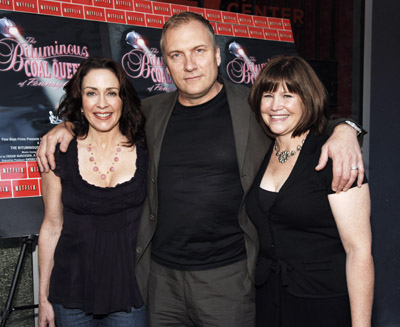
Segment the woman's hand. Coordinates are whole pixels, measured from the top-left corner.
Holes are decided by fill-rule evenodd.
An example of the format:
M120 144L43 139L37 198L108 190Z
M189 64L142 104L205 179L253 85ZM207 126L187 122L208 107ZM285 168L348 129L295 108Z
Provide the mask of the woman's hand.
M52 306L50 302L46 299L47 300L40 301L39 304L38 325L40 327L55 327L55 322L54 311Z

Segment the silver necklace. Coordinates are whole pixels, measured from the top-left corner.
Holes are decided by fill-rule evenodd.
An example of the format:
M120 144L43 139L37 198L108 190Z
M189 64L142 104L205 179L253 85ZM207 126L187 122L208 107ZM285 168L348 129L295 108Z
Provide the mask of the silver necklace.
M303 139L301 144L297 145L296 149L294 150L288 151L290 150L285 150L281 152L275 140L274 148L276 152L275 154L278 158L278 161L283 164L283 163L287 162L288 159L293 156L298 152L300 152L305 141L305 139Z

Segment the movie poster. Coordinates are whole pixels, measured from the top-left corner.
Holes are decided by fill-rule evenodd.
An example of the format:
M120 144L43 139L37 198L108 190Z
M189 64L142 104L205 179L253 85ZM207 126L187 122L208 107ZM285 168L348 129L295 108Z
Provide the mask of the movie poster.
M159 46L159 39L164 18L150 18L157 21L157 28L153 27L60 17L0 10L0 237L19 236L38 233L43 216L40 176L35 160L35 153L41 137L50 129L61 122L57 116L56 109L63 95L63 86L72 76L82 60L90 56L109 56L121 64L142 99L161 92L172 92L177 88L167 73ZM263 65L271 56L281 53L295 54L294 42L283 42L276 36L270 40L265 39L261 28L254 28L255 37L243 37L229 33L217 33L217 41L220 47L222 60L219 72L223 77L235 83L251 86ZM216 29L226 29L226 25L214 25Z
M0 130L0 162L6 162L35 160L36 147L39 143L39 139L45 132L58 123L55 111L63 94L63 86L74 73L82 60L89 56L102 54L102 45L100 24L95 22L1 11L0 16Z

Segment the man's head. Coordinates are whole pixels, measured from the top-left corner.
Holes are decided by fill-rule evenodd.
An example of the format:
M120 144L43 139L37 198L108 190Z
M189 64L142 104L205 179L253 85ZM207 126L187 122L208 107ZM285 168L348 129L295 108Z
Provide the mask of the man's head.
M168 30L188 23L193 20L202 23L209 33L213 44L214 50L216 50L218 46L213 28L209 21L202 16L193 12L182 12L173 16L164 24L161 35L160 40L160 49L164 56L164 41L165 35Z
M217 95L223 86L217 82L218 71L218 67L221 63L220 50L215 38L213 29L209 22L200 15L189 12L183 12L171 17L164 26L161 38L160 43L168 73L170 74L178 90L180 103L189 106L198 105L208 101Z

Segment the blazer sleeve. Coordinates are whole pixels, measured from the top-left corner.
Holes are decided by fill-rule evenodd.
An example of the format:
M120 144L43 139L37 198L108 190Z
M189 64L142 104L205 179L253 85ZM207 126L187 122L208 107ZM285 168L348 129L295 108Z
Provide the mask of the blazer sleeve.
M352 119L346 118L337 118L339 119L329 120L328 122L327 129L326 127L326 132L329 136L332 135L334 128L339 125L345 123L345 121L351 121L357 125L362 131L363 132L359 135L358 136L358 141L361 147L363 143L363 136L368 133L366 132L360 124Z

